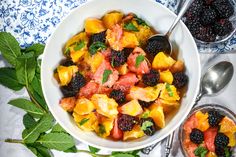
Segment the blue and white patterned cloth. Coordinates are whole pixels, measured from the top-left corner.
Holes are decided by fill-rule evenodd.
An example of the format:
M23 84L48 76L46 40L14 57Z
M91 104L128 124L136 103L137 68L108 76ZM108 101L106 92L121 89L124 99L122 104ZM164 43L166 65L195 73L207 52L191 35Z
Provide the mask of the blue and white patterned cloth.
M73 9L81 5L82 4L87 2L87 0L9 0L0 0L0 31L4 31L11 32L17 39L22 47L26 47L31 44L37 42L42 43L46 43L47 39L54 30L58 23ZM202 52L207 51L216 52L229 51L236 48L236 33L228 42L224 44L220 44L210 49L212 50L207 50L199 45L199 51ZM166 0L155 0L164 5L176 13L177 7L179 4L180 0L169 0L169 2Z

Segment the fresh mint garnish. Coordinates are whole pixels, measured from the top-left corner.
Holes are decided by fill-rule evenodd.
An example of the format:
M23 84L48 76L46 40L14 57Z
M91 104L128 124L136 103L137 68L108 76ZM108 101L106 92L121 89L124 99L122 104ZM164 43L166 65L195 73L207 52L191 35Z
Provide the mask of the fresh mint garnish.
M79 123L80 126L84 125L89 119L90 118L83 118Z
M78 44L77 42L74 48L74 52L75 51L81 50L85 45L85 42L84 41L80 41Z
M171 85L167 83L166 85L166 89L167 91L169 96L172 97L173 97L173 92L170 86Z
M137 27L131 22L126 23L124 25L124 29L130 31L138 32L139 31Z
M97 51L103 50L107 48L107 47L103 42L97 41L98 42L94 42L91 46L90 44L89 51L91 55L94 55L96 52L97 54Z
M108 79L110 74L112 74L112 71L107 69L105 70L104 71L102 80L102 84L105 84L103 83L107 82Z
M208 152L208 151L205 147L201 146L198 147L198 148L194 150L194 152L195 156L202 157L206 157L206 155Z
M138 68L140 64L144 61L145 57L142 55L138 55L136 58L136 60L135 67Z

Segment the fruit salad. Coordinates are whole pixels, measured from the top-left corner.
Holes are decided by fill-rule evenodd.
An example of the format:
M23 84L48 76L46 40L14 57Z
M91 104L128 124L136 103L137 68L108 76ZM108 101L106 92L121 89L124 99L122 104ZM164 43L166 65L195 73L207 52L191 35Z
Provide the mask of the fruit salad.
M178 108L184 95L184 88L188 82L188 77L185 73L185 67L183 61L168 55L167 51L163 45L158 41L152 40L150 42L149 37L156 33L144 20L132 13L126 15L121 12L113 11L106 14L100 19L91 17L86 19L84 25L84 30L75 35L66 42L63 52L65 57L59 64L55 71L54 76L60 85L60 89L63 95L59 103L61 107L72 115L79 128L85 131L94 131L98 136L115 140L130 140L142 137L145 135L152 136L158 130L165 127L165 117L171 112Z
M201 111L197 111L188 118L183 125L183 132L184 136L183 140L182 145L185 151L189 157L232 157L232 151L234 146L235 148L236 140L236 135L235 137L236 129L236 125L234 121L216 109L211 109L206 112Z

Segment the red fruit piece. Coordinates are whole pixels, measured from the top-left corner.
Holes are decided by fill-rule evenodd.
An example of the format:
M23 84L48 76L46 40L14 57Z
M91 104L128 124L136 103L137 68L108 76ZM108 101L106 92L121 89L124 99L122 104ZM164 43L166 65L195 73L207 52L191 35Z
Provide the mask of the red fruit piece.
M188 134L189 135L192 131L192 129L197 127L198 123L197 119L195 115L196 114L193 115L189 118L188 119L185 123L183 129L184 127L184 129L187 135Z
M114 121L114 125L112 130L111 131L111 137L116 140L122 139L123 137L123 132L119 129L118 124L118 119L117 117Z
M215 128L210 128L204 132L204 141L206 146L209 151L214 152L215 152L215 147L214 143L215 137L217 133L217 130L219 129Z
M135 74L133 73L128 73L126 74L121 76L118 81L114 84L113 88L119 90L121 90L125 92L129 91L130 88L136 84L134 83L137 83L139 81Z
M79 97L91 98L91 97L93 94L98 93L99 84L95 82L88 82L85 86L81 88L79 93Z

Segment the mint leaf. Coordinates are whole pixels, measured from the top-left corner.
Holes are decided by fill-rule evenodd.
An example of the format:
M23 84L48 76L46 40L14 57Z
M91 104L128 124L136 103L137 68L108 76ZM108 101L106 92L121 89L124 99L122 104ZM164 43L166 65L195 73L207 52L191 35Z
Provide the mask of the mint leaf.
M36 106L35 104L28 100L21 98L17 98L19 99L14 99L8 102L8 104L9 104L22 109L34 116L38 116L37 117L44 115L44 111Z
M41 85L41 81L39 77L41 76L35 75L31 83L30 84L30 85L35 92L37 92L38 95L42 97L43 97L43 94Z
M23 123L26 129L28 129L34 127L37 123L34 118L30 115L29 114L25 114L23 118Z
M32 151L32 153L36 155L38 157L51 157L52 153L51 151L44 147L40 145L26 145L27 148Z
M86 123L89 119L90 118L83 118L79 123L80 127L81 126Z
M16 65L16 63L17 57L21 55L21 52L19 44L15 38L9 33L5 32L0 32L0 51L2 55L8 62L9 63L14 66Z
M105 133L106 133L106 132L105 128L103 124L100 124L98 125L99 129L99 134L102 135Z
M194 150L194 152L195 156L204 157L205 157L208 152L208 150L204 147L200 146Z
M148 111L144 112L141 116L143 118L148 118L150 114L150 111Z
M149 121L146 121L142 123L141 129L144 131L145 131L150 127L154 125L153 122Z
M90 146L89 147L90 152L94 154L100 151L100 149Z
M64 51L63 55L64 54L66 56L70 56L70 47L67 47Z
M29 47L25 49L25 53L32 51L34 52L35 56L39 56L39 55L43 54L43 53L45 46L45 45L37 43L35 44L34 44Z
M167 91L169 96L172 97L173 97L173 92L171 88L170 89L170 84L167 83L166 85L166 89Z
M24 85L29 86L29 82L30 84L33 79L35 74L36 67L36 63L37 63L35 58L34 56L30 56L34 53L32 52L30 53L28 53L18 58L16 62L16 75L19 82L20 83Z
M125 30L138 32L139 31L137 27L131 22L126 23L124 24L124 28Z
M67 133L60 125L58 122L56 125L54 125L51 132L55 132L53 133L58 132L60 133L61 132Z
M18 81L16 76L16 72L14 68L13 68L3 67L5 68L0 68L0 84L1 84L6 87L13 90L18 91L22 89L23 88L23 84L22 86Z
M138 68L142 61L143 62L145 58L143 55L139 55L136 57L136 60L135 67Z
M224 147L225 155L227 157L231 157L232 153L227 146L225 149Z
M77 51L81 49L85 46L85 42L84 41L80 41L78 44L77 42L74 48L74 51Z
M148 26L146 22L142 19L137 17L134 18L138 24L144 26Z
M96 52L97 54L97 51L103 50L107 48L105 44L99 41L96 42L94 42L91 46L90 44L89 51L91 55L94 55Z
M74 146L75 144L75 143L72 137L69 135L65 133L47 133L49 134L42 135L36 142L41 144L45 147L51 149L55 149L61 151L65 151Z
M108 79L110 74L112 74L112 71L107 69L105 69L103 73L102 83L103 85L106 81L107 82Z

